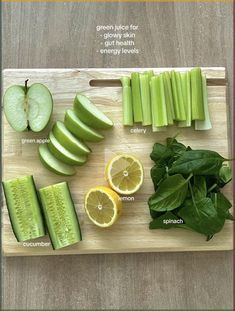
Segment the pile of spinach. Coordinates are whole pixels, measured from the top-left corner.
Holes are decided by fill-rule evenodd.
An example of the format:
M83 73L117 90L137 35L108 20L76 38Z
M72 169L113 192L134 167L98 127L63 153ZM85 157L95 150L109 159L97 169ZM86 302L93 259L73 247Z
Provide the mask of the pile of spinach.
M166 145L155 143L150 157L155 163L151 170L151 177L154 185L155 193L150 197L148 202L152 219L149 225L149 229L168 229L173 227L189 229L196 231L207 236L207 240L211 239L215 233L219 232L223 227L226 219L233 220L233 216L228 212L232 205L221 190L232 178L232 171L230 167L223 163L229 161L216 152L208 150L194 150L177 141L174 137L166 139Z

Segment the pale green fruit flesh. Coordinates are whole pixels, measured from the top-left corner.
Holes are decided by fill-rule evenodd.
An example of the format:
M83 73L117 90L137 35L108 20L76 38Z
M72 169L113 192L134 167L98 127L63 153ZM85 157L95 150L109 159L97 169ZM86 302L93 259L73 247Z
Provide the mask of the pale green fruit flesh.
M80 94L77 94L74 101L74 110L77 115L80 119L82 121L86 124L93 127L94 128L101 129L105 129L110 128L113 126L113 122L101 111L85 96Z
M50 140L48 144L49 149L54 156L59 160L67 164L72 165L83 165L87 160L87 156L85 155L81 155L79 156L72 153L62 146L54 136L52 132L50 132L49 136L49 140Z
M76 115L74 111L70 109L69 108L66 112L65 116L64 123L68 130L73 133L76 137L81 139L83 140L96 142L101 141L104 137L96 131L82 122Z
M21 86L14 85L8 88L5 93L3 100L4 108L4 112L9 123L13 129L20 132L26 130L27 128L35 132L41 131L45 128L49 121L52 112L53 106L53 102L51 94L47 87L39 83L35 83L30 86L25 95L25 88Z
M59 175L67 176L71 176L75 174L76 172L75 168L60 161L52 155L48 148L47 144L43 144L39 146L39 156L42 163L47 169Z
M57 121L54 125L52 131L55 137L61 145L71 152L78 155L86 154L90 153L90 149L81 141L74 136L66 127L63 122L59 121Z

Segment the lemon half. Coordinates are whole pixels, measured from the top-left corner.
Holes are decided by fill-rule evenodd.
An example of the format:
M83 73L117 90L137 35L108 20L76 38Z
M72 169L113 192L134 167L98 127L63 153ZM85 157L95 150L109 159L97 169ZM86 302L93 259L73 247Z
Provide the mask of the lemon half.
M111 159L106 168L105 175L106 173L106 178L111 188L120 194L128 195L134 193L139 190L143 182L144 174L143 167L139 160L133 156L129 155L125 155L121 154L123 155L118 155Z
M101 186L90 189L85 198L85 209L88 216L91 221L95 224L100 227L109 227L114 224L119 217L122 209L122 202L118 194L108 187Z

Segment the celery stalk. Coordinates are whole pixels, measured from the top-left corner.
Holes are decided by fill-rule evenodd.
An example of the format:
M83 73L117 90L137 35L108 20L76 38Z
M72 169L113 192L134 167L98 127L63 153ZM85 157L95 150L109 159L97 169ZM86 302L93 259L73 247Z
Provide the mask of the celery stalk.
M185 72L180 74L181 76L182 91L184 100L186 115L186 121L180 121L178 124L179 127L190 127L191 125L191 115L192 111L191 106L191 85L190 76L190 72Z
M154 74L153 70L147 70L149 71L145 71L144 74L148 74L149 81L150 83L151 79L154 75Z
M141 99L140 82L139 73L135 72L134 71L131 75L131 80L132 98L133 110L134 118L134 122L142 122L143 120L142 112Z
M150 91L149 78L148 74L140 74L140 86L141 94L142 112L143 120L142 122L143 126L151 125L152 123L151 106Z
M200 68L195 68L190 71L191 82L192 102L192 120L203 120L206 118L205 117L203 102L202 85L202 81L201 70Z
M173 125L174 123L173 116L172 111L173 113L173 104L171 90L171 84L169 90L168 87L166 80L167 79L165 73L161 73L160 76L162 76L164 84L165 104L166 103L167 120L169 125Z
M202 76L202 83L203 99L203 103L205 116L205 120L195 120L195 129L198 130L208 130L212 128L211 122L210 119L209 111L208 106L208 101L207 88L206 77L203 73Z
M163 127L168 125L167 116L166 105L165 101L164 84L163 76L162 75L158 75L151 78L150 86L151 92L152 113L152 116L153 126L158 128Z
M128 77L122 77L121 80L123 88L122 89L122 95L123 113L123 125L126 126L132 126L133 124L133 115L132 98L132 94L130 84L130 78Z
M165 99L169 101L169 105L171 108L171 114L174 121L175 117L174 107L173 98L172 87L171 80L171 76L169 72L164 72L163 74L164 78L165 92L167 99Z
M174 103L175 119L175 120L180 121L185 121L186 119L185 105L184 102L182 90L180 73L178 72L172 71L171 74L172 87Z

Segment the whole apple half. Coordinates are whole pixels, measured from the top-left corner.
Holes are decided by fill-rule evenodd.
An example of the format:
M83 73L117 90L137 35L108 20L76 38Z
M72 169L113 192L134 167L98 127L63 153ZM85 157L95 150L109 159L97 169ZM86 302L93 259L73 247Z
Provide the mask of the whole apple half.
M52 96L50 92L46 86L40 83L35 83L28 87L27 84L28 80L25 81L25 86L15 85L9 87L6 91L3 98L4 112L7 119L12 128L16 131L19 132L30 130L34 132L40 132L45 128L48 123L52 113L53 107L53 101Z

